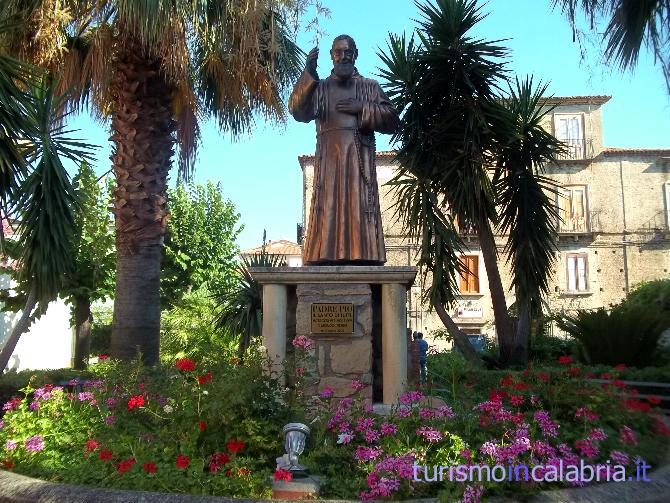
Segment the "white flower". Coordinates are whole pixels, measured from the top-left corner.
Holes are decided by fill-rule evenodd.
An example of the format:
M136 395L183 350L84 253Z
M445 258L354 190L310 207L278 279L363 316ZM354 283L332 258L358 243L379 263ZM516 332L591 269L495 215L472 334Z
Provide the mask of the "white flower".
M344 433L340 433L338 436L337 444L347 444L351 442L354 438L354 435L350 433L346 432Z
M208 391L207 390L203 390L202 393L204 395L208 395Z
M166 413L170 413L174 411L174 409L173 407L169 405L165 405L163 408L164 412Z

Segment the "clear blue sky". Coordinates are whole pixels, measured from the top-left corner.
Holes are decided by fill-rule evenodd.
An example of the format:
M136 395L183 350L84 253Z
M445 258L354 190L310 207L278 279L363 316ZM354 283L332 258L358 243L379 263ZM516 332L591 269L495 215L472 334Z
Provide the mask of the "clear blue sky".
M551 10L551 0L490 0L483 9L490 14L480 25L477 34L490 40L509 39L505 44L512 50L511 69L519 75L533 74L537 78L550 82L549 93L558 96L600 94L611 95L612 99L602 109L605 146L646 148L670 147L670 104L660 69L653 66L653 57L643 53L635 73L623 73L599 65L596 51L587 62L581 60L578 44L572 42L571 27L562 15ZM284 126L258 122L252 136L233 143L228 135L220 133L212 122L204 124L194 181L202 183L208 180L221 182L225 196L235 203L245 228L238 241L242 249L258 245L265 227L269 239L295 239L296 225L302 218L302 180L297 156L313 152L315 141L314 124L301 124L291 120ZM364 76L374 76L381 62L376 54L379 47L385 46L388 32L411 32L418 14L411 0L323 0L332 11L332 17L320 21L327 34L320 43L319 72L323 76L331 70L327 52L333 37L343 32L355 37L359 50L358 69ZM110 168L107 125L101 125L82 115L72 121L71 127L82 130L76 135L102 147L97 156L96 171L101 174ZM314 33L302 32L297 40L303 50L309 51ZM378 136L378 149L389 150L388 136ZM174 185L176 168L169 177Z

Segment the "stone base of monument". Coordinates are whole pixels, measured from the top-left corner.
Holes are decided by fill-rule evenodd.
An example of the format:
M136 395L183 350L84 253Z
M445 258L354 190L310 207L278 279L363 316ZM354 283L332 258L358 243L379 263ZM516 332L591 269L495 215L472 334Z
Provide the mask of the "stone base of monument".
M272 499L290 500L314 499L319 495L320 485L320 477L309 476L304 478L295 478L289 481L272 481Z
M315 394L327 387L332 388L334 398L345 398L356 393L372 402L394 405L407 386L407 367L408 359L406 294L418 271L415 267L359 266L306 266L308 267L252 268L250 273L263 287L263 340L270 362L269 371L282 378L286 353L294 351L290 343L297 337L309 341L308 394ZM359 389L352 388L353 379L360 381Z

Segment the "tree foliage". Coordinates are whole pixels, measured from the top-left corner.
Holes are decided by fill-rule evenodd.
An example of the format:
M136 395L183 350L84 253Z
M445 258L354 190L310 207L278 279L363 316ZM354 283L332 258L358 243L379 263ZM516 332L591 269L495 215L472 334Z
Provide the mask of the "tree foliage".
M170 215L165 241L164 255L162 263L161 292L161 300L164 308L178 303L186 293L203 287L213 292L224 292L230 290L235 283L236 259L240 250L235 242L243 227L239 223L240 216L232 202L223 198L220 185L208 181L206 185L188 184L178 184L174 190L169 190L169 199L168 208Z
M586 21L590 30L601 35L605 62L615 64L622 70L631 70L635 68L643 45L653 54L655 63L660 66L664 76L668 93L670 93L670 0L552 0L553 6L559 8L568 19L573 29L573 38L581 37L582 32L579 28L580 12Z
M532 78L510 84L507 67L508 51L500 42L476 38L470 33L485 16L476 0L437 0L416 3L421 15L416 32L412 36L390 34L386 51L380 54L385 67L380 70L389 96L402 115L400 127L394 138L398 145L399 173L390 182L397 194L396 213L410 237L420 245L418 264L433 276L425 296L451 332L459 332L443 306L453 305L460 297L455 271L468 272L459 257L465 248L458 228L470 227L477 231L489 278L502 357L511 359L510 347L527 347L529 324L525 322L520 341L509 317L498 267L494 228L510 234L504 250L512 267L513 283L518 302L539 304L541 294L546 293L555 244L554 230L556 211L550 194L553 189L551 181L541 176L542 166L553 162L562 149L560 142L541 128L543 119L549 111L542 98L546 85L533 86Z

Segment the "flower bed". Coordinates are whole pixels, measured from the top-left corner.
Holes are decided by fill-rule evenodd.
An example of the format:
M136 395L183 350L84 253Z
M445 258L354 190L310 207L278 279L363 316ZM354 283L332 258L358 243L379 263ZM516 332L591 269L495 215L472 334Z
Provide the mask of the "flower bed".
M29 385L3 406L4 416L0 422L0 464L6 469L48 480L100 486L159 491L258 497L269 496L268 480L276 453L282 451L281 426L292 417L275 382L262 376L258 365L239 367L224 365L210 369L200 369L192 360L182 359L173 368L152 370L108 360L92 367L94 377L82 382L74 380L64 387L48 384L35 389Z
M351 496L357 490L361 499L439 497L449 500L477 501L483 494L499 494L517 498L551 487L584 485L577 470L582 462L602 479L621 480L621 470L613 465L625 466L634 473L638 462L654 466L664 458L670 430L657 412L658 398L637 399L623 394L625 390L617 376L622 369L610 369L610 382L603 385L591 383L580 368L564 357L562 367L551 371L526 371L499 375L494 386L484 385L476 379L460 383L452 392L459 398L448 405L427 403L420 392L407 393L390 416L381 418L362 402L346 399L332 404L327 390L323 391L316 407L317 413L325 422L325 433L317 441L318 448L309 455L313 465L325 467L331 479L326 488L331 496ZM440 481L439 467L511 465L543 466L538 473L550 482L525 481L525 472L520 470L517 481L470 483L448 482L448 470L444 470ZM564 484L552 477L551 471L562 467Z
M556 466L575 467L582 461L604 477L613 475L615 463L632 468L638 459L654 466L663 456L670 431L658 416L655 397L639 399L624 390L618 377L622 369L610 369L610 382L603 385L589 382L582 369L566 359L557 369L506 373L475 373L470 380L459 381L444 397L447 403L427 400L419 390L406 393L389 416L374 415L369 404L357 397L361 381L352 381L352 397L337 401L327 387L305 407L289 408L289 396L301 396L299 389L289 393L261 373L259 360L240 365L225 364L203 369L195 362L184 358L171 367L153 370L107 360L91 367L90 379L63 387L48 385L24 387L23 395L12 397L3 407L5 414L0 423L0 463L7 469L48 480L108 487L242 497L267 497L273 472L276 479L286 480L291 474L275 470L275 458L283 453L281 429L286 422L301 420L309 422L313 434L301 461L323 478L322 496L329 498L394 499L440 496L448 500L476 501L483 495L502 494L519 498L542 489L561 486L560 482L441 482L433 466L543 465L544 474ZM567 485L580 485L574 477Z

